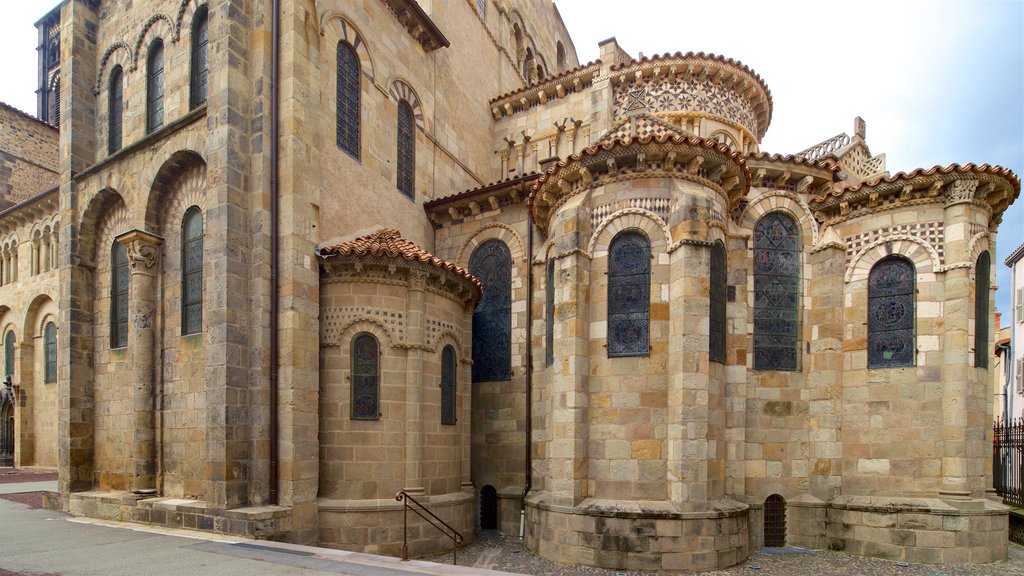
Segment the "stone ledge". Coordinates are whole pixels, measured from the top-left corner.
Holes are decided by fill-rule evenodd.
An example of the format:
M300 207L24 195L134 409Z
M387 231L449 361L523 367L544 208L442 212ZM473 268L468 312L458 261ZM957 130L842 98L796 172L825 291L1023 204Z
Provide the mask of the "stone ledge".
M834 509L878 513L921 513L941 515L967 516L974 515L999 515L1006 514L1008 509L1005 505L989 500L974 500L952 503L935 498L887 497L869 496L838 496L828 503L828 507Z
M401 511L405 504L393 498L381 499L336 499L318 498L316 502L317 508L322 511L343 512L372 512ZM415 499L425 506L434 505L441 507L456 506L475 500L475 494L468 492L457 492L446 494L429 496L425 495L421 496L413 495Z
M528 506L543 510L565 514L576 514L589 516L621 518L686 519L703 519L733 517L745 515L749 512L750 505L727 498L698 504L687 510L683 504L664 501L633 501L587 498L574 507L559 503L557 497L553 503L545 493L533 492L526 499Z

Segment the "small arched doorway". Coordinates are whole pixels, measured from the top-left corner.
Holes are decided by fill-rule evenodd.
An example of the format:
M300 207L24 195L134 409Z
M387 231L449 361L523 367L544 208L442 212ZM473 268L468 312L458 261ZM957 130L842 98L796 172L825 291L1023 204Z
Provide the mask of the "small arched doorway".
M764 505L764 546L769 548L782 547L786 546L786 503L783 497L777 494L773 494L766 499Z
M8 380L5 382L0 383L0 467L9 467L14 465L14 400L13 389Z
M498 527L498 501L496 489L490 485L485 485L481 491L480 500L480 526L482 530L496 530Z

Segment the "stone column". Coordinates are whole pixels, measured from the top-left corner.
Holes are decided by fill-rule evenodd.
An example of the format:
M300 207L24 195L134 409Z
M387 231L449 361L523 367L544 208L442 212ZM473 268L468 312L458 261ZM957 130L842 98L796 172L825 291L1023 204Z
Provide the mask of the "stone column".
M23 465L35 462L35 441L33 423L33 413L38 402L38 396L37 391L44 386L44 372L40 370L34 370L35 348L33 340L38 340L40 344L39 350L43 349L41 336L34 336L27 333L22 335L21 341L16 345L15 356L16 370L13 381L18 388L15 412L16 426L20 427L16 435L16 446L15 463Z
M426 493L426 480L423 473L424 437L423 406L424 393L423 378L423 347L425 343L424 294L427 275L422 272L410 271L407 305L407 354L405 412L406 430L406 473L404 489L415 497Z
M942 369L943 394L942 399L942 435L943 443L941 472L942 476L939 491L941 497L955 499L969 498L970 492L967 474L968 389L974 379L974 370L969 367L969 323L973 305L971 298L972 285L969 266L952 266L944 272L944 294L942 348L943 352ZM978 181L974 180L956 180L950 184L946 192L945 221L945 255L947 264L965 263L969 265L970 211Z
M161 238L136 229L117 237L117 241L125 247L130 270L128 347L133 373L134 434L131 448L132 474L132 491L141 494L155 493L155 419L154 410L156 294Z

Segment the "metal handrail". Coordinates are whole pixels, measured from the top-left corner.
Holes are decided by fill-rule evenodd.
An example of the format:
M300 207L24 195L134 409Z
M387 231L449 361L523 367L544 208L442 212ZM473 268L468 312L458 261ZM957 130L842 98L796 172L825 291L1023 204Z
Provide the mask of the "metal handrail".
M417 514L431 525L453 540L453 564L457 564L457 552L458 546L462 544L464 540L462 535L452 527L437 516L405 491L403 490L397 493L395 497L397 501L403 502L403 548L402 561L409 561L407 540L408 524L408 518L407 514L410 509ZM410 506L410 502L416 505L419 509L414 508ZM423 515L424 511L428 515Z

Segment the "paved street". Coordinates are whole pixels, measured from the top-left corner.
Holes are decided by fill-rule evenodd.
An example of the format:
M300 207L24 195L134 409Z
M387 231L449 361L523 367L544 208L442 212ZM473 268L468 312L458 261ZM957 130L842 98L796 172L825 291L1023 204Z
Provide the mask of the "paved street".
M570 576L642 576L634 573L554 563L528 553L517 538L485 533L459 552L459 567L450 566L450 554L430 558L438 563L422 561L403 562L394 558L222 536L213 534L76 518L38 508L39 490L54 490L56 482L48 476L23 476L15 479L0 476L0 576L175 576L207 574L249 576L321 575L382 576L465 574L498 576L507 573ZM903 564L836 553L792 550L753 554L747 562L731 569L707 573L717 575L800 576L1024 576L1024 548L1010 544L1010 561L978 566L943 566Z

